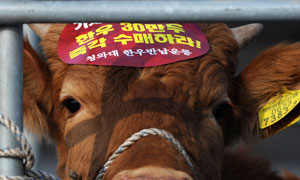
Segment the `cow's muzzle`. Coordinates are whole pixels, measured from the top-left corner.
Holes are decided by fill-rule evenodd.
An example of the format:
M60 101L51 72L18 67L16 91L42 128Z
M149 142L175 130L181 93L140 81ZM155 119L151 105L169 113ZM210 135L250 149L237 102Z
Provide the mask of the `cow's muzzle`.
M184 172L166 168L155 167L147 166L149 167L145 167L131 170L127 170L119 172L112 180L193 180L188 174Z
M135 133L121 144L117 150L109 157L107 161L99 172L96 178L96 180L102 180L103 177L106 172L115 159L123 152L130 147L130 146L143 137L154 135L159 136L165 139L171 143L173 144L173 145L183 157L184 158L194 174L192 174L196 177L198 176L197 175L193 164L191 159L186 152L184 148L177 139L173 137L173 135L166 131L161 129L154 128L150 128L148 129L144 129L136 133ZM188 176L183 176L179 178L179 179L172 175L172 172L170 175L166 174L161 174L161 176L154 177L150 176L147 179L147 174L141 172L141 176L132 178L132 176L120 176L120 178L115 180L148 180L149 178L155 180L184 180L182 179L188 180L192 180L192 178L186 174ZM159 171L168 172L170 171L160 170ZM176 170L171 170L174 171ZM187 177L189 178L184 178Z

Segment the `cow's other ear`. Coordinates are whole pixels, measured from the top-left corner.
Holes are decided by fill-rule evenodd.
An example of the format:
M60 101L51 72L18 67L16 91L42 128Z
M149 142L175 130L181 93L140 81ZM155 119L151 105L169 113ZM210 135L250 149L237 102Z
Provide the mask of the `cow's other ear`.
M24 57L24 91L23 95L24 107L24 123L27 129L32 132L42 135L48 135L49 129L49 124L48 117L52 107L50 98L51 96L50 92L51 86L51 75L45 63L41 60L37 54L32 48L28 41L26 39L24 42L24 51L23 49Z
M300 77L300 43L289 44L281 43L263 51L243 70L236 80L236 91L233 97L235 103L241 107L242 130L247 140L250 137L255 137L266 138L287 127L298 119L300 114L300 90Z

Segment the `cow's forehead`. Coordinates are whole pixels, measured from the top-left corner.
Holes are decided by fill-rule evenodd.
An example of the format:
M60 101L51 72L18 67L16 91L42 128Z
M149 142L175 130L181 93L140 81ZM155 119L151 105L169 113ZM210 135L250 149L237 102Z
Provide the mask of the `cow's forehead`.
M228 81L228 75L232 75L236 65L235 58L238 47L226 25L222 24L200 24L200 25L210 44L211 48L210 52L204 56L185 61L180 62L167 65L149 68L136 68L137 74L137 82L154 78L158 79L164 84L169 87L189 94L188 96L199 98L196 100L186 100L194 102L200 100L205 105L211 105L211 103L226 96ZM65 24L53 24L50 28L41 43L45 54L48 57L50 69L54 75L58 69L66 74L62 84L63 92L67 90L70 93L79 93L81 97L87 97L91 94L100 95L100 91L105 83L105 78L114 67L106 67L86 65L67 65L59 59L57 52L57 43L61 32L65 26ZM71 87L75 87L72 89L80 89L77 87L85 87L85 90L80 92L78 91L71 92Z
M96 104L100 105L103 97L103 91L118 89L123 93L124 91L123 97L119 100L126 101L138 98L147 98L151 97L167 99L171 99L174 103L185 104L192 109L198 104L202 107L211 107L223 100L227 96L228 84L228 79L226 71L217 61L211 64L202 62L198 59L190 61L192 62L187 61L182 64L178 63L166 66L161 66L154 68L132 68L130 73L124 68L119 67L120 79L117 77L111 80L117 83L112 83L108 81L107 77L115 71L118 67L87 66L89 65L69 65L65 72L64 78L59 96L61 102L68 97L72 97L86 104ZM126 83L127 85L123 86L119 85L125 83L122 79L123 76L133 80ZM202 68L190 68L192 67L196 67L195 62L198 62ZM135 74L131 72L136 70Z

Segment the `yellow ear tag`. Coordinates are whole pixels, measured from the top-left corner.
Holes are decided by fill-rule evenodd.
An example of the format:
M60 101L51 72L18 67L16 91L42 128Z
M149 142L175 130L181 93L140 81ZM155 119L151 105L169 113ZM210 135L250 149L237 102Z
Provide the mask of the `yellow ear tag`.
M259 110L259 118L260 128L263 129L268 127L276 123L286 116L290 112L299 104L300 100L300 90L293 91L287 90L285 90L285 92L281 94L270 99L266 105L263 108ZM297 118L292 121L285 127L283 127L283 129L288 127L292 125L298 121L300 116L297 117Z

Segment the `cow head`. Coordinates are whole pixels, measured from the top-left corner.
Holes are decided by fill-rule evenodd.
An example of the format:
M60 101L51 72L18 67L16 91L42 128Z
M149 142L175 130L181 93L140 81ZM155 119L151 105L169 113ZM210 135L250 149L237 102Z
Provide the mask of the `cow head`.
M190 168L184 159L171 143L158 136L150 136L142 138L121 154L111 165L104 177L105 180L139 179L144 180L150 179L165 180L172 179L217 180L221 179L221 166L225 147L247 129L258 133L256 112L264 102L263 96L271 97L280 91L283 86L290 88L299 88L299 63L292 58L300 55L297 49L299 45L282 45L265 52L254 61L236 80L234 74L238 62L236 57L239 49L253 37L259 26L253 25L231 30L224 24L199 24L210 44L210 50L206 55L186 61L160 66L148 68L114 67L79 65L67 65L59 59L57 52L57 42L64 25L44 26L38 32L42 40L41 45L47 58L47 64L43 64L34 51L26 43L24 51L24 115L27 126L34 131L49 135L56 141L59 160L58 175L64 179L69 179L70 171L75 172L81 179L93 179L110 155L129 137L136 132L146 128L158 128L170 132L184 147L190 157L195 168L195 174ZM280 67L287 69L282 70L280 77L284 82L276 82L277 78L272 73L277 72ZM271 66L265 65L276 59L279 63ZM259 83L263 75L268 75L263 83ZM287 68L292 68L292 73Z

